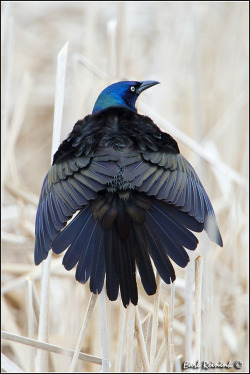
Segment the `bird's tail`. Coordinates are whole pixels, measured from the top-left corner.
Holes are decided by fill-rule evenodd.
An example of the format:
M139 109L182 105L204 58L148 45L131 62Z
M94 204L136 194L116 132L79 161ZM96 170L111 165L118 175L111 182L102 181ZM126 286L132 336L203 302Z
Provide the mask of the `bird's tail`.
M203 224L197 222L194 218L189 216L170 205L142 194L131 193L129 200L122 200L117 194L105 194L91 204L85 206L55 239L52 244L53 251L58 254L68 248L63 259L63 264L67 270L71 270L76 264L76 280L84 284L90 277L90 290L94 293L100 293L102 289L106 272L106 286L107 294L110 300L116 300L120 289L122 300L125 307L131 302L136 306L138 299L136 276L136 264L138 269L144 289L149 296L156 292L156 286L155 277L150 257L151 257L161 277L167 284L175 281L175 272L169 257L180 266L185 267L189 261L189 257L184 247L193 251L197 246L198 240L190 230L200 232L203 228Z

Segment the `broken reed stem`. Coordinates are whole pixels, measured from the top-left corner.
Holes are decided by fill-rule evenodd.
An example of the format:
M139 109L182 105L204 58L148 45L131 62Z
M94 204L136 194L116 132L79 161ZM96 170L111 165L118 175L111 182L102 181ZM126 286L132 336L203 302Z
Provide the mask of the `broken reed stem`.
M57 65L56 89L55 92L54 117L53 130L52 143L51 160L53 160L53 156L60 144L61 131L63 110L64 98L65 77L66 73L66 69L68 46L68 41L58 54ZM49 303L49 286L50 268L52 252L50 251L47 258L43 264L41 292L40 314L39 323L38 336L38 340L44 342L47 338L48 317ZM42 372L46 362L43 352L41 350L37 352L35 367L37 372Z
M73 357L74 353L74 351L55 345L47 343L41 342L37 340L10 333L5 331L1 331L1 337L4 339L26 345L44 350L55 353L64 355L66 356ZM102 365L102 359L98 357L91 355L83 353L80 353L78 358L87 362L96 363L94 364Z
M154 302L154 308L152 326L151 338L150 355L150 367L152 370L153 363L155 358L157 345L158 326L159 318L159 313L160 295L160 291L161 279L159 274L156 270L156 277L157 291L155 295Z
M178 354L177 358L176 356L174 361L175 367L175 372L179 373L182 372L182 367L181 360L183 356L181 353L179 356Z
M195 261L195 361L196 361L200 362L200 358L201 336L201 302L202 280L203 257L199 256Z
M80 333L78 339L77 344L74 351L74 355L69 369L69 372L74 372L74 371L76 367L80 352L87 329L89 322L93 312L98 295L96 294L91 293L91 295L87 310L83 321Z

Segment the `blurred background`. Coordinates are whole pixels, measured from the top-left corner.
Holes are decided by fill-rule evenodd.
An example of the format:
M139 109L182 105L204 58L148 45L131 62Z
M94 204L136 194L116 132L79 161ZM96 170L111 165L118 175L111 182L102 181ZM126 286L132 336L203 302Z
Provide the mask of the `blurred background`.
M194 260L199 255L203 255L201 330L201 360L216 362L243 361L243 372L248 368L248 168L249 153L248 100L249 59L248 55L249 9L248 2L70 2L3 2L1 3L2 19L1 69L2 77L1 126L2 159L2 329L13 334L37 339L41 271L42 266L35 268L33 260L35 214L42 183L50 164L54 109L57 57L63 46L68 42L68 51L61 141L67 136L75 122L91 112L97 96L110 83L121 80L159 80L161 84L145 92L138 101L138 111L151 117L162 130L168 132L178 141L181 152L195 168L213 204L225 246L220 248L208 240L206 234L199 235L200 244L196 253L191 253L191 262L186 269L176 269L177 279L175 288L173 334L175 372L186 358L192 360L194 347L193 335L194 321L193 294ZM74 349L90 295L88 286L75 283L74 272L67 272L60 264L62 258L53 255L50 283L48 342L70 349ZM2 350L7 357L25 371L34 371L35 349L3 338ZM112 372L115 368L121 301L112 302L106 301L109 351ZM82 347L83 352L101 357L100 311L98 301ZM146 296L139 282L139 308L141 319L152 316L155 298ZM66 371L71 359L63 355L50 353L47 371ZM164 302L170 303L170 287L162 283L157 350L164 336L162 313ZM82 361L77 364L77 371L100 371L100 366ZM166 371L165 361L159 366L159 371ZM36 302L30 305L31 295Z

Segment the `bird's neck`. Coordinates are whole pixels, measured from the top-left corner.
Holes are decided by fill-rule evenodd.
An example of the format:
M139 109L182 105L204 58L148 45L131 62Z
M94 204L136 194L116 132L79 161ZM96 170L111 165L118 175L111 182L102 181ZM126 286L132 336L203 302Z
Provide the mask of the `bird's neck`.
M136 113L137 111L134 104L136 103L130 103L126 101L127 100L123 98L118 96L119 97L113 96L100 96L97 100L93 109L92 115L98 112L103 111L110 108L116 107L124 108Z

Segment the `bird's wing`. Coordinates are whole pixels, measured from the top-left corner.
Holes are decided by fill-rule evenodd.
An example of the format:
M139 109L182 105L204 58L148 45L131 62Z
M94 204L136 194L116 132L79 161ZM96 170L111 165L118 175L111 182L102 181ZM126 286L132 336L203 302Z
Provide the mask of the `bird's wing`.
M104 151L97 153L97 156L90 156L72 157L66 160L55 163L51 166L44 180L39 201L36 219L35 232L36 236L35 251L35 263L38 264L46 258L52 242L68 221L76 211L89 204L89 202L97 197L97 192L103 189L106 184L111 181L120 170L115 160L117 159L116 152L112 149L107 149Z
M158 150L157 152L144 151L137 153L137 157L124 158L122 162L124 169L124 178L128 181L139 191L163 201L167 202L181 211L187 213L184 217L192 216L200 223L204 224L204 228L207 232L211 240L222 246L222 241L216 220L213 208L208 196L199 178L193 168L189 163L181 154L172 152Z

